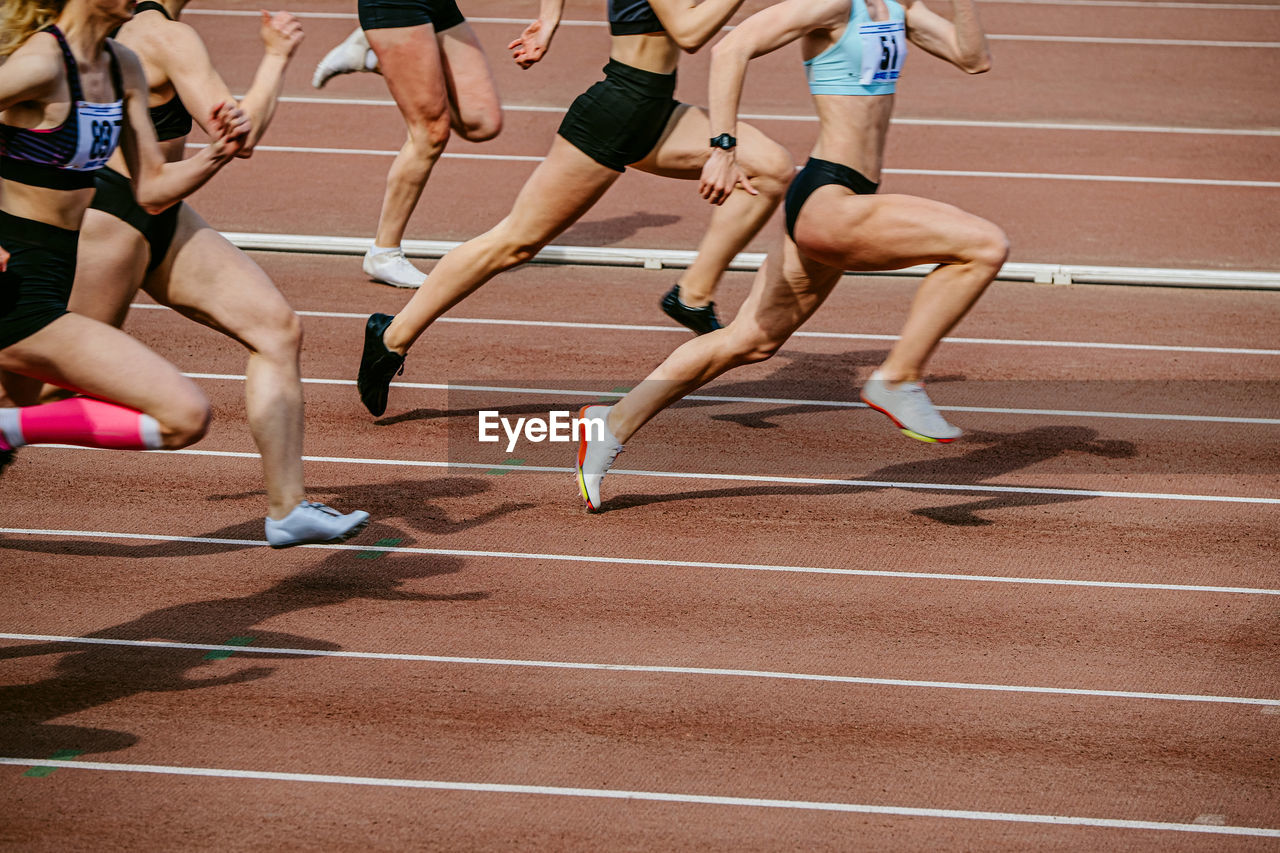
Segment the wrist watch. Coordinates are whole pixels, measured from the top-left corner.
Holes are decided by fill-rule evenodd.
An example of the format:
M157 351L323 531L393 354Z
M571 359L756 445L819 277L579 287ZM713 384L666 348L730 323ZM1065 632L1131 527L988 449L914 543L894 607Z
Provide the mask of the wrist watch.
M722 133L710 139L710 147L717 148L727 151L734 149L737 143L736 138L728 133Z

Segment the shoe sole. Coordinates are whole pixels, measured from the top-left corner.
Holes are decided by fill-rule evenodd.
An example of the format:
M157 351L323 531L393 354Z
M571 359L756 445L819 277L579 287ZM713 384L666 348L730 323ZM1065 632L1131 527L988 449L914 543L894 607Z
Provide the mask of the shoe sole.
M583 466L587 449L587 432L584 428L580 437L577 463L576 476L582 498L586 504L587 511L593 513L598 511L598 507L593 504L589 496L583 473ZM585 418L585 412L590 405L581 407L579 414L579 420Z
M906 436L927 443L950 443L954 441L954 438L941 438L928 436L905 427L898 419L888 411L876 405L870 401L864 396L859 397L867 406L883 414L890 419L899 430Z
M274 549L282 549L310 544L332 544L346 541L360 534L368 525L371 519L365 519L353 527L339 535L328 539L311 541L300 540L295 542L280 544L271 544L270 547Z

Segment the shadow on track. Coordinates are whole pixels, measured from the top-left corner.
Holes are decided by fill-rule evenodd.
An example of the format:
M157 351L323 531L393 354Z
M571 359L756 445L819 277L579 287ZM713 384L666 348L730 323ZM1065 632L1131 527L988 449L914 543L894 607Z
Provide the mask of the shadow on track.
M49 722L141 694L228 687L263 679L275 670L260 663L263 659L288 660L300 666L311 659L299 656L241 653L237 661L225 661L226 653L67 643L41 643L0 648L0 660L60 654L52 675L30 684L0 686L0 755L44 759L62 750L83 754L122 750L140 742L139 734ZM461 571L464 562L455 558L384 554L375 559L362 559L357 552L330 553L320 564L250 595L193 602L157 609L136 619L86 635L92 638L213 644L248 645L264 648L340 649L334 642L266 630L259 626L291 613L363 600L415 603L480 601L489 593L476 591L431 594L402 590L404 582L447 576Z
M1109 459L1128 458L1135 455L1137 446L1127 441L1100 438L1096 430L1073 426L1035 428L1015 433L975 432L966 435L965 442L985 445L957 457L889 465L868 474L851 474L848 479L894 482L939 482L961 485L986 485L992 480L1068 453L1081 453ZM667 502L702 499L783 495L818 496L863 493L878 490L877 486L793 485L767 485L753 487L714 489L654 495L625 494L608 497L602 512L609 512ZM976 513L1018 507L1059 504L1091 499L1080 495L1008 494L984 496L967 503L915 508L912 513L945 524L959 526L979 526L993 523ZM911 492L952 496L963 494L963 489L910 489Z

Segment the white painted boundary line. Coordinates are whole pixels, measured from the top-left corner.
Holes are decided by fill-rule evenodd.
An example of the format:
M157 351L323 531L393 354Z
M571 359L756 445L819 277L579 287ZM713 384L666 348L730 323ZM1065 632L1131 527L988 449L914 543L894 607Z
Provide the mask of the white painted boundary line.
M1280 596L1280 589L1093 580L957 574L900 570L875 570L676 560L546 553L367 545L328 544L301 546L318 550L370 552L412 555L551 562L722 570L920 580L1128 590L1247 595ZM47 537L147 541L254 547L265 547L268 543L264 540L89 531L12 528L0 528L0 534Z
M1280 498L1076 489L1045 487L1024 487L981 484L963 484L792 477L759 475L611 469L609 475L738 483L769 484L868 489L896 489L985 494L1010 494L1219 503L1258 505L1280 505ZM576 470L570 467L468 463L425 460L401 460L378 458L304 456L303 462L489 471L502 470L513 473L572 473ZM259 459L259 453L188 449L141 451L150 454ZM115 452L67 445L47 444L43 448L97 452Z
M1270 181L1137 176L1028 172L887 168L882 170L882 174L941 177L954 177L1092 182L1275 189L1280 187L1280 181ZM394 157L400 152L394 150L296 146L257 145L254 152L373 156ZM542 155L523 155L456 153L441 154L442 159L506 162L538 163L545 159ZM205 147L203 143L188 143L187 148L198 149Z
M1272 707L1280 707L1280 699L1069 688L998 684L953 682L713 668L618 664L564 661L509 659L305 649L284 647L261 647L84 637L0 633L0 638L18 641L199 651L226 651L276 656L319 657L365 660L439 663L465 665L723 677L932 689L1090 697Z
M1239 289L1280 289L1280 272L1143 268L1025 263L1005 263L997 280L1061 284L1084 283L1167 286L1216 287ZM621 248L548 245L533 260L544 263L643 267L647 269L687 268L697 256L695 251L645 248ZM316 235L277 234L250 232L225 232L224 236L241 249L255 251L274 251L319 254L362 255L368 250L369 238ZM438 259L461 243L454 241L405 240L402 245L408 256ZM762 253L740 253L729 263L728 270L757 271L766 256ZM858 275L921 277L931 271L934 265L922 265L894 271L862 273ZM800 331L798 336L810 336L816 334Z
M349 776L154 765L0 757L0 764L130 773L396 788L618 800L868 814L931 818L1094 827L1101 828L1280 838L1280 829L1101 818L826 802L751 798L626 790Z
M1224 423L1280 426L1280 418L1267 418L1212 416L1072 410L1063 410L935 405L938 410L993 414L1030 415L1056 417L1075 417L1203 423ZM461 391L540 395L583 399L604 397L623 398L624 392L531 388L515 386L492 386L428 383L393 382L390 387L420 390ZM849 409L870 408L863 402L707 395L691 394L681 399L686 401L820 407ZM183 372L184 377L200 380L245 382L245 375ZM355 380L303 378L303 384L355 386Z
M1207 136L1280 136L1280 130L1263 128L1168 127L1155 124L1093 124L1062 122L984 122L980 120L952 119L896 118L889 123L912 127L966 127L996 129L1003 131L1063 131L1141 133L1195 133ZM279 99L282 104L330 105L337 106L396 106L396 101L371 97L316 97L286 96ZM818 119L817 115L799 115L768 113L742 113L740 118L753 122L794 122L815 123ZM545 113L563 115L566 110L561 106L534 106L518 104L503 104L502 109L508 113Z
M1263 349L1074 341L948 337L942 341L954 344L962 344L1139 351L1272 356L1280 356L1280 349ZM481 318L446 317L439 318L436 322L483 325L497 325L673 333L688 334L688 329L674 325L643 325ZM900 338L895 335L807 331L801 330L791 337L802 337L892 342ZM350 312L298 311L299 316L333 319L349 319L365 321L369 314ZM130 308L141 310L171 310L166 306L150 303L133 303Z

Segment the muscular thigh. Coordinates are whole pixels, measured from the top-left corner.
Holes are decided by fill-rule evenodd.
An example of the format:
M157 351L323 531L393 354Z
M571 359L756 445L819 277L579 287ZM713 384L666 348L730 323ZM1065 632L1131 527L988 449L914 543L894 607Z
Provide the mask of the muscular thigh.
M662 176L689 180L698 179L711 151L709 144L711 134L709 117L702 108L681 103L669 121L664 134L648 156L634 164L634 168ZM763 151L776 145L757 129L741 121L738 125L738 160L749 175L758 174L761 168L759 161L763 158Z
M435 30L429 23L415 26L368 30L366 35L378 58L381 71L390 92L406 121L411 127L417 124L440 120L449 114L449 96L442 59Z
M144 236L132 226L110 214L91 208L86 213L82 225L75 279L68 305L70 311L116 326L122 325L132 299L142 282L150 257L149 248Z
M839 185L827 185L816 190L805 203L796 222L795 241L804 254L829 265L852 271L889 270L930 263L952 263L964 260L965 251L989 225L985 220L945 203L907 195L858 195Z
M257 330L278 325L292 315L292 310L266 274L246 255L210 226L189 206L183 206L173 246L163 264L147 277L144 287L158 302L173 308L186 316L248 344Z
M481 46L470 25L465 22L436 34L448 96L454 116L454 123L457 130L465 135L496 132L501 120L501 105L491 69Z
M770 251L747 299L733 323L751 323L767 339L780 342L786 339L815 313L840 280L843 271L801 254L793 241L784 236L776 247Z

